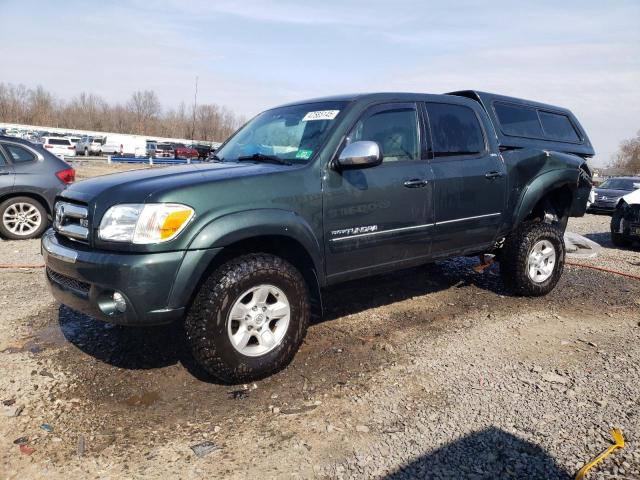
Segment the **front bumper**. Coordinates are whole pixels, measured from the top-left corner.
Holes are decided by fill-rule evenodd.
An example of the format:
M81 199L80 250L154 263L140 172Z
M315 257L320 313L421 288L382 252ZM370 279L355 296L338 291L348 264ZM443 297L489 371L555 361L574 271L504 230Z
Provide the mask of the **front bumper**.
M587 210L589 212L603 212L610 213L614 211L619 200L605 201L595 199L597 200L589 206Z
M59 238L51 228L42 236L42 252L45 261L47 282L54 297L60 302L74 309L107 322L125 325L154 325L168 323L183 317L188 303L201 275L217 250L180 251L151 253L120 253L94 250L87 246ZM120 312L112 308L114 292L120 293L126 302L125 312Z

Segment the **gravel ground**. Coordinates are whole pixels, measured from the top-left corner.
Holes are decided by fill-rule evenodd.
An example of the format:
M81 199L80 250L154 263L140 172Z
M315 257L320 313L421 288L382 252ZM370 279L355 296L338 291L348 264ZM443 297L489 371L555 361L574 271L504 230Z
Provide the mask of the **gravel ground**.
M591 458L611 444L609 428L620 427L628 443L586 477L602 479L640 479L640 347L640 281L576 266L568 266L558 287L545 298L527 299L508 296L503 290L496 265L483 274L472 273L473 259L457 259L339 286L327 291L325 320L314 325L290 368L255 384L231 387L217 384L200 372L177 339L181 333L179 325L144 330L113 327L54 304L45 288L41 269L2 269L0 287L9 294L0 299L0 359L5 373L0 377L0 409L0 478L251 478L317 478L568 479ZM590 215L570 221L569 228L604 244L601 256L588 263L628 272L640 266L640 250L616 250L604 242L609 218ZM0 262L42 263L37 242L0 242Z

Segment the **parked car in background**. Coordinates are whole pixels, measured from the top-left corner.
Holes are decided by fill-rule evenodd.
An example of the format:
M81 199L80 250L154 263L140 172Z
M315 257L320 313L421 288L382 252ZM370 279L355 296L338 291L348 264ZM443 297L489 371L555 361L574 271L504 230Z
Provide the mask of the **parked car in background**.
M72 144L75 147L80 140L81 137L77 136L67 136L64 138L67 138ZM23 137L28 139L28 137L27 136Z
M627 194L639 188L640 188L640 177L616 177L607 179L600 185L594 189L594 202L588 207L588 212L595 213L613 213L621 198Z
M142 157L146 156L146 139L142 137L138 137L129 135L107 135L104 139L102 147L102 153L108 155L116 155Z
M617 246L624 247L630 246L635 241L640 243L640 189L637 189L632 192L622 197L619 201L612 216L610 227L612 243Z
M198 158L201 159L207 159L209 156L211 152L212 148L210 145L200 144L195 144L191 146L198 152Z
M0 135L0 236L9 239L27 239L39 236L48 226L53 215L54 198L62 191L66 185L73 182L75 178L75 172L69 165L40 146L28 141Z
M155 151L155 158L174 158L174 151L172 145L168 143L157 143Z
M191 147L187 147L185 144L179 143L172 143L171 145L173 149L174 158L179 159L191 159L199 157L199 153L197 149Z
M43 147L52 154L62 158L66 156L76 156L76 149L69 139L64 137L59 137L51 136L49 137L43 137Z
M94 155L100 155L102 152L102 137L82 136L76 145L76 153L81 154L85 156Z
M155 158L156 154L157 142L152 140L147 140L146 143L146 156L148 157Z

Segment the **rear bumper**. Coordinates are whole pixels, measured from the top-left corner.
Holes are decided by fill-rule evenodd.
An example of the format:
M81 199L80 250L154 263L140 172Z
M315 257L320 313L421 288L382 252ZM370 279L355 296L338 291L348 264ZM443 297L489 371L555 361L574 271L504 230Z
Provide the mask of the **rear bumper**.
M62 243L51 228L42 236L42 251L46 266L46 277L51 293L61 303L96 318L110 323L139 326L165 324L182 318L200 277L211 259L218 250L181 251L137 254L119 253L92 250L80 244L76 246L67 242ZM114 308L113 295L117 291L126 301L126 311L121 312Z

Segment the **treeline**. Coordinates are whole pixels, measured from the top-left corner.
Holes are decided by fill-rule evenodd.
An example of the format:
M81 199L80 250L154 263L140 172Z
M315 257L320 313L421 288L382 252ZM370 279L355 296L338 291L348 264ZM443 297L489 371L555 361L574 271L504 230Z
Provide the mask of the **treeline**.
M634 175L640 174L640 131L638 131L635 137L623 141L620 145L619 150L612 164L612 166L626 173Z
M111 104L98 95L87 93L82 93L67 101L58 98L40 86L33 88L6 83L0 83L0 122L26 124L83 130L108 131L121 133L214 141L223 141L243 123L243 119L225 107L214 104L200 104L195 109L182 103L176 108L164 110L156 92L148 90L134 92L125 104Z

